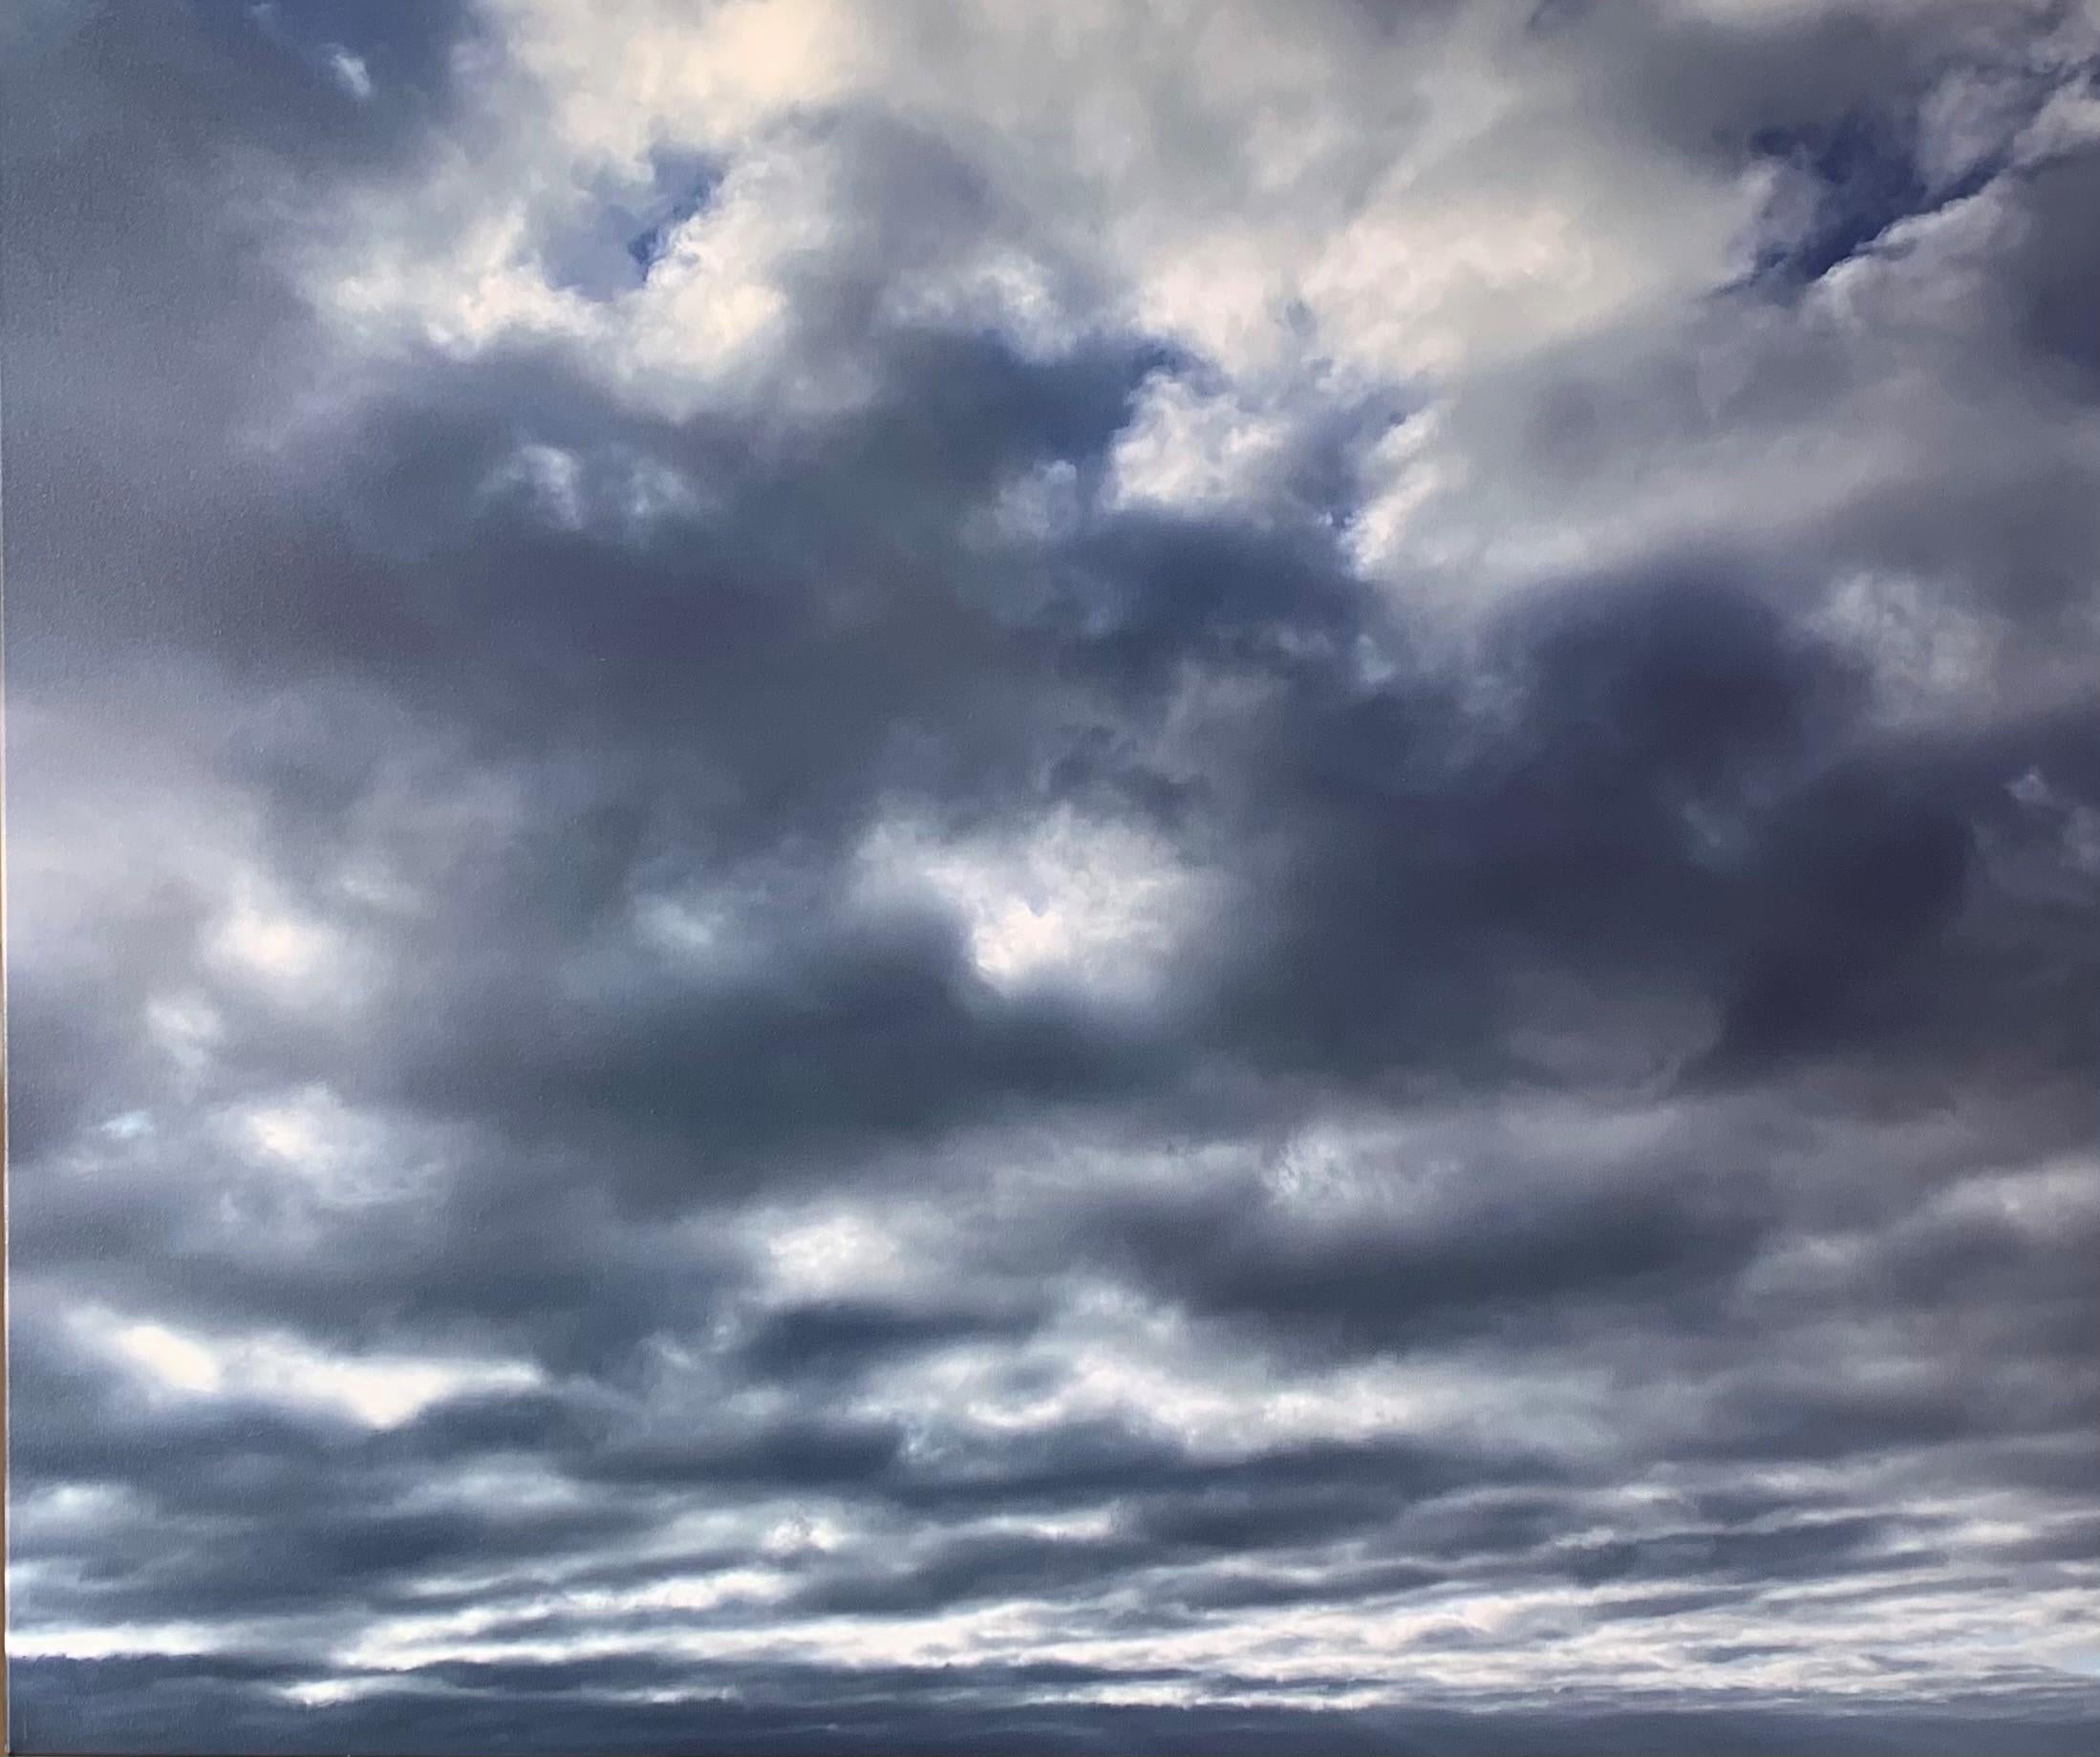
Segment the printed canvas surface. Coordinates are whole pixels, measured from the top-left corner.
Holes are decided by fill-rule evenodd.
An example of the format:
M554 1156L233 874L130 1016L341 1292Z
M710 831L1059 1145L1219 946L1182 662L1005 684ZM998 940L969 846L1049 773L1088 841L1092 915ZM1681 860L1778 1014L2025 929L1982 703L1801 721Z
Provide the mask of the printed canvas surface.
M0 18L0 391L6 635L11 1739L27 1752L601 1753L2091 1753L2100 1723L2100 4L2068 0L12 0Z

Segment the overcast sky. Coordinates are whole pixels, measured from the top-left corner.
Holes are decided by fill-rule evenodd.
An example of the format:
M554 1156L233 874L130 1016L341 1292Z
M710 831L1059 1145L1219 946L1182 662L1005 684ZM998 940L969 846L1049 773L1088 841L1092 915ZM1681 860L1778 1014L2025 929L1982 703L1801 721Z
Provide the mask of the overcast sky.
M2 24L14 1737L28 1749L2068 1753L2100 1736L2100 3L2081 0L13 0Z

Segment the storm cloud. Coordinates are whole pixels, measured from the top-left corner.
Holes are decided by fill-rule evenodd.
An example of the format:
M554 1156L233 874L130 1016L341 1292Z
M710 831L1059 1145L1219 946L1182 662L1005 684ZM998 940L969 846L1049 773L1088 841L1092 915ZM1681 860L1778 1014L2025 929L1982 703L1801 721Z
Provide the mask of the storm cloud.
M920 4L920 0L481 0L408 5L28 0L0 22L0 373L6 461L11 1735L25 1750L2086 1750L2100 1734L2100 11L2062 0Z

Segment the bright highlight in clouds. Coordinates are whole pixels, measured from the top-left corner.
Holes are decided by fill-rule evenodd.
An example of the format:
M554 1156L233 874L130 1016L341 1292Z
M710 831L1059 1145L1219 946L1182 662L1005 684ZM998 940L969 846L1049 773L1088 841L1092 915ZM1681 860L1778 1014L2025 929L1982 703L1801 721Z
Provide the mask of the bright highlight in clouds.
M106 1344L166 1389L193 1397L235 1397L332 1407L375 1429L397 1426L439 1400L468 1394L515 1392L540 1382L540 1374L526 1363L433 1361L414 1358L353 1359L325 1355L289 1339L268 1337L209 1339L151 1322L130 1322L104 1329Z
M1200 882L1159 839L1124 825L1088 823L1062 805L1039 822L1001 834L943 840L930 830L889 824L878 828L860 854L875 888L924 884L965 924L972 961L983 975L1001 987L1048 977L1111 992L1158 974L1202 902Z

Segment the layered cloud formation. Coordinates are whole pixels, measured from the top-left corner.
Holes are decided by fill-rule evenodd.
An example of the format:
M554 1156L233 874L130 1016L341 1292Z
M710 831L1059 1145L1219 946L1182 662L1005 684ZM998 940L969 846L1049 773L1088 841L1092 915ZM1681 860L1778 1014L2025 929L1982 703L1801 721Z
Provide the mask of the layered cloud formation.
M2040 0L517 0L161 6L28 0L4 21L13 1736L26 1749L1573 1750L2089 1748L2100 1721L2100 10Z

